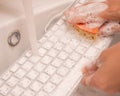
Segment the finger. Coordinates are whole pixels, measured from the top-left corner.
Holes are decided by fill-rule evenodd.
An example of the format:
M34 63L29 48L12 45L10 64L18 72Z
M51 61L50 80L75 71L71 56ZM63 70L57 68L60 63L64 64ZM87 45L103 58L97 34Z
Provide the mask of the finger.
M120 4L120 0L107 0L106 3L110 6L119 6Z
M91 74L87 75L86 75L82 78L81 83L86 86L92 86L90 84L94 75L94 73Z
M91 73L90 72L90 68L93 66L94 62L90 62L92 63L84 64L84 65L82 69L82 73L85 74Z
M109 6L107 9L99 14L97 15L105 19L105 20L109 20L107 21L111 20L115 21L120 20L120 7L118 6Z
M94 62L91 63L93 64L89 64L85 66L82 70L83 74L90 74L94 72L98 69L98 65L97 67L96 62L95 60Z
M89 71L86 66L83 68L82 69L82 73L84 74L88 74L89 72L87 71Z
M109 11L105 12L107 11L104 12L98 15L100 16L100 17L108 21L116 21L120 20L120 13L118 13Z
M96 71L98 68L96 64L97 62L97 58L96 60L92 62L92 66L88 66L87 68L91 71Z
M105 25L101 27L99 33L99 35L104 36L109 36L115 34L120 33L120 26L119 22L113 21L109 22L105 23L107 24L103 24Z

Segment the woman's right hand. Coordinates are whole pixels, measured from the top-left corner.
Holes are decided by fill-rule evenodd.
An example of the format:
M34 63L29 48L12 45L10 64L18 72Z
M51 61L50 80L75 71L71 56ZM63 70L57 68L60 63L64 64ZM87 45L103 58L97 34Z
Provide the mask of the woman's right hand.
M119 33L120 35L120 25L119 21L120 17L120 0L108 0L105 2L100 3L96 2L91 2L76 6L75 8L75 6L71 8L65 12L66 20L68 23L73 25L79 23L84 23L88 28L90 25L90 28L99 27L100 27L99 35L102 36L107 36ZM109 21L106 23L104 22ZM103 25L105 26L102 26Z
M105 19L110 20L118 21L119 20L120 22L120 0L107 0L107 1L103 3L106 3L108 6L108 8L104 11L99 14L99 16Z

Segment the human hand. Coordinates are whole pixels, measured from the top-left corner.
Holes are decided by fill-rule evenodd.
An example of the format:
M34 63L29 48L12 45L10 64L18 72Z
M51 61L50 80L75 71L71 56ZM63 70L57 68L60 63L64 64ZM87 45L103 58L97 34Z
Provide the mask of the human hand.
M104 22L105 21L101 19L103 18L99 18L97 15L104 11L104 10L108 8L107 4L98 2L88 2L90 3L86 3L81 5L74 6L66 11L65 12L66 21L71 24L84 23L88 23L95 22L100 23L100 24Z
M100 28L99 33L100 37L101 35L103 36L107 36L112 35L118 33L120 33L120 25L119 21L110 21L112 20L108 21L106 20L102 18L99 16L97 15L101 15L102 17L102 14L99 14L104 11L105 12L107 12L103 10L108 9L109 9L107 4L98 2L90 2L88 3L84 3L86 4L79 5L75 7L70 8L70 9L65 12L66 20L68 23L73 25L79 23L84 23L87 27L92 28L93 28L99 27ZM106 21L108 22L106 23L105 23Z
M115 20L113 21L119 20L120 22L120 0L107 0L107 1L103 3L106 3L108 6L108 8L104 11L99 14L99 16L107 20Z
M120 34L120 23L116 21L110 21L108 22L101 27L100 26L99 35L102 36L109 36L115 34Z
M93 66L89 68L89 67L86 66L84 69L84 71L83 71L85 75L82 80L81 82L83 85L93 87L98 89L103 90L103 91L111 94L111 93L120 92L120 75L119 77L120 73L120 43L117 44L109 48L102 52L102 53L98 59L97 62L95 62ZM101 63L101 65L102 66L98 67L99 64L97 63Z

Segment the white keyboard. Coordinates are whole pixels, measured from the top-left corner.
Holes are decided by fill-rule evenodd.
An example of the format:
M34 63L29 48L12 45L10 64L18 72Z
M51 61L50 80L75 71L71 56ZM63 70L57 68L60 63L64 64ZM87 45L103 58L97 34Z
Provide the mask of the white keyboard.
M31 52L31 50L27 50L20 58L20 59L15 62L7 71L0 76L0 96L69 96L69 95L73 90L76 86L82 77L82 74L80 70L84 65L85 64L92 61L92 60L96 59L103 50L108 47L113 37L109 37L99 38L95 41L87 39L81 36L76 32L75 31L68 28L64 22L63 18L61 18L38 42L39 48L39 53L37 56L33 56Z

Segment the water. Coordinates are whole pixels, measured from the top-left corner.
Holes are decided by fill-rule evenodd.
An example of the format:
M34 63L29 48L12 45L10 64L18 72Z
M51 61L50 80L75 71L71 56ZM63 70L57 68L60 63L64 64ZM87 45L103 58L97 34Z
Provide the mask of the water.
M69 96L120 96L120 93L110 94L108 94L104 92L101 90L87 86L85 86L80 83L78 85L74 90L74 92Z
M35 25L33 13L32 2L32 0L23 0L23 4L26 18L26 25L28 33L30 43L33 54L35 55L39 52L36 51L38 51L37 46L37 39Z

